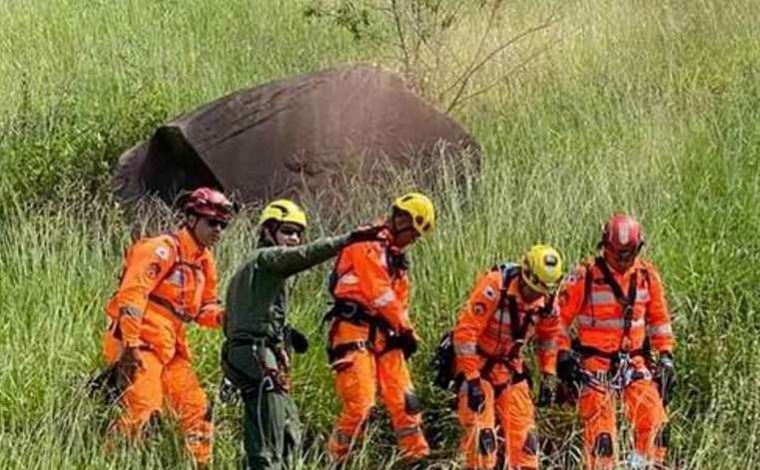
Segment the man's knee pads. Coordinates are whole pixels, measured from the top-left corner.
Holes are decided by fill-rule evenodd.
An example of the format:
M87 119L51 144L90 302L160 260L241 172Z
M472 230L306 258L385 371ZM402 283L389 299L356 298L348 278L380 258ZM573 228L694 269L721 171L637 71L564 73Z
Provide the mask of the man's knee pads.
M539 445L537 435L532 431L530 431L527 436L522 449L525 454L530 455L537 455Z
M614 453L613 450L613 443L611 435L608 433L599 433L596 437L593 449L593 455L600 457L612 457Z
M494 431L490 428L485 429L481 429L478 433L478 450L480 454L485 456L490 454L496 450L496 437Z
M410 415L420 414L422 410L422 406L421 402L413 390L409 389L404 393L405 407L405 412Z

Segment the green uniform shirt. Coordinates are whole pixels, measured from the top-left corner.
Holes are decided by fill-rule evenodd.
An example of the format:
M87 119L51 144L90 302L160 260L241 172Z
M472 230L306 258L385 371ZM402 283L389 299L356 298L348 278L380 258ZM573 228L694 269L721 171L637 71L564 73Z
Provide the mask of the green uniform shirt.
M283 342L288 304L286 284L289 277L334 257L347 242L349 235L344 236L323 238L310 243L293 247L280 246L264 247L256 250L251 260L242 267L234 276L228 288L226 300L226 313L224 332L229 343L246 343L258 338L266 338L275 343Z

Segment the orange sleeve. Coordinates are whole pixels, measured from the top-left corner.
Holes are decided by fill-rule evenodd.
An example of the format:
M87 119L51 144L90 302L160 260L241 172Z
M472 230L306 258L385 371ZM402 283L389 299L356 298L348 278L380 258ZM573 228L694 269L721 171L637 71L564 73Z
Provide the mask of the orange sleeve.
M671 323L670 313L668 307L665 297L662 282L658 272L654 266L649 263L645 264L648 273L650 301L647 305L646 315L647 335L650 339L652 347L659 352L672 352L675 345L675 341Z
M477 346L481 335L488 324L488 320L496 311L498 307L501 279L500 273L495 272L485 274L479 278L459 316L458 321L453 331L453 340L458 370L464 374L466 379L470 380L479 376L479 355L477 351Z
M161 239L150 239L135 244L129 252L125 269L117 294L119 318L118 323L124 345L128 347L140 345L140 330L148 301L148 296L157 286L168 273L175 262L176 250L169 242Z
M386 263L384 250L382 244L375 242L368 243L358 243L345 248L345 255L350 256L355 274L359 280L359 288L366 303L366 307L375 312L390 324L392 328L398 330L408 327L406 298L399 298L393 288L392 281Z
M557 294L557 304L559 312L559 329L557 337L557 345L559 350L570 350L572 341L570 333L575 317L579 314L584 302L585 292L585 276L589 275L588 270L585 265L578 265L564 280Z
M540 367L542 373L556 375L556 367L557 351L562 330L559 312L559 308L556 302L552 302L552 306L550 310L541 316L536 326L536 336L537 344L536 349Z
M221 327L224 315L224 310L218 297L218 279L213 256L209 253L208 257L203 264L205 280L203 288L200 311L195 321L203 327L212 328L217 328Z

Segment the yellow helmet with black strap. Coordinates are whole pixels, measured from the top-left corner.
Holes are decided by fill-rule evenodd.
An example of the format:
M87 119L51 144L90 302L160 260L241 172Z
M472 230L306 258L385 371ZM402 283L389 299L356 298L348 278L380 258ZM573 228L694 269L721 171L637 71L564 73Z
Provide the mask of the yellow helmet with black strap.
M428 197L423 194L415 192L410 192L396 199L393 204L393 208L399 210L406 212L411 216L413 225L416 231L422 236L431 233L435 227L435 210L432 202Z
M558 251L551 246L538 244L531 247L529 251L523 256L521 273L523 281L532 289L537 292L548 294L555 292L563 276L563 265L561 257Z
M259 226L271 221L275 221L279 223L289 223L298 225L304 228L308 227L306 215L302 208L292 201L287 199L280 199L272 202L265 207L260 216L259 221Z

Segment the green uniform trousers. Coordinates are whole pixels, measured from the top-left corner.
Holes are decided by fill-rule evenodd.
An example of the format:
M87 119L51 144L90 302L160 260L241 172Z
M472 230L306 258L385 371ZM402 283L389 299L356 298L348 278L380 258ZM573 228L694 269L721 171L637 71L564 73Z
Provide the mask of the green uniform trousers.
M289 394L275 390L265 391L262 385L257 391L252 390L244 396L243 436L246 455L247 468L252 470L267 469L283 469L292 466L291 460L297 458L300 452L301 438L301 425L296 406Z

